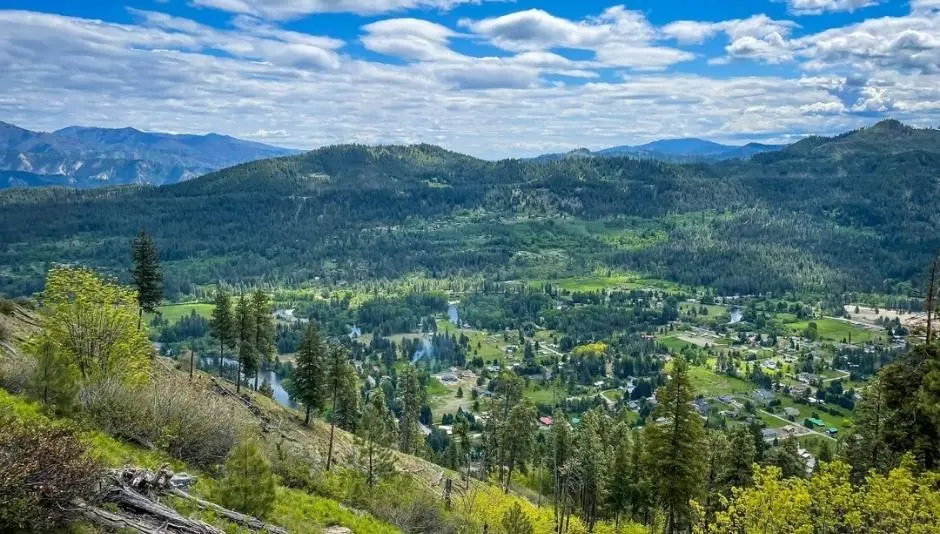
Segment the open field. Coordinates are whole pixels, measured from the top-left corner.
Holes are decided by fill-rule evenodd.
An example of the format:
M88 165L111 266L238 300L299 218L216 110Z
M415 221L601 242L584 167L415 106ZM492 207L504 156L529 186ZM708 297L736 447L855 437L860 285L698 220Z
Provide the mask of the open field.
M735 394L747 394L755 389L754 385L743 380L718 374L711 370L703 367L693 366L689 366L689 375L695 390L696 394L707 396L719 396Z
M838 342L851 338L851 343L864 343L873 340L884 340L884 332L877 332L855 325L848 321L831 318L820 318L813 321L817 324L817 329L820 339ZM787 327L796 332L801 332L807 328L810 321L801 321L786 324Z
M684 347L695 345L692 343L679 338L679 335L672 335L658 339L658 342L671 352L680 352Z
M212 312L215 308L214 304L202 303L188 303L184 304L171 304L158 307L158 311L162 316L164 320L173 323L177 321L181 318L190 314L194 309L198 315L208 318L211 317Z
M909 312L883 308L879 308L877 313L873 307L850 304L844 306L845 311L849 314L852 320L870 324L876 324L876 321L880 318L892 320L899 319L902 325L908 328L924 327L926 322L926 314L923 312ZM854 311L857 307L858 312Z

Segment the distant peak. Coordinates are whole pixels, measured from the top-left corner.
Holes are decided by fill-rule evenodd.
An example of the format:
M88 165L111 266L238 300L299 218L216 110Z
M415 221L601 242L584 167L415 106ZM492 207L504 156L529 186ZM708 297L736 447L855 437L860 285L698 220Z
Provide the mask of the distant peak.
M911 129L911 127L905 125L901 122L895 119L887 119L881 121L877 123L871 127L872 130L893 131L905 131Z

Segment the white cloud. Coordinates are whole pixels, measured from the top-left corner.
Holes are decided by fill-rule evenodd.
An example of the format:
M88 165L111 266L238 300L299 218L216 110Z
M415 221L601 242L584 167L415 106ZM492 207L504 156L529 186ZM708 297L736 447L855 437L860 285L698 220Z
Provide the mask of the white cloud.
M585 146L593 148L671 137L695 136L727 141L780 139L810 133L833 133L871 123L871 114L884 113L919 126L940 123L940 71L930 67L937 48L937 15L921 0L908 16L866 20L862 23L792 39L795 24L759 15L745 19L656 29L640 14L617 7L577 22L531 11L515 18L465 22L462 30L414 18L387 19L364 25L360 39L365 48L396 60L368 61L348 55L357 48L329 36L290 31L256 16L240 15L221 29L157 12L133 11L135 23L121 24L23 11L0 11L0 118L26 127L49 130L75 123L197 133L216 131L301 148L348 142L376 143L429 142L482 157L518 156ZM661 45L665 37L693 43L720 34L727 39L727 54L711 62L747 58L767 62L792 60L782 75L720 78L669 71L651 72L691 57L686 50ZM505 49L496 57L473 55L467 39L484 39ZM587 50L590 59L578 59L569 49ZM549 75L570 77L559 83Z
M788 6L788 11L794 14L801 15L816 15L828 12L832 12L853 11L878 4L881 0L785 0Z
M574 21L552 15L540 9L531 9L493 18L474 21L465 19L459 24L500 48L511 51L534 51L576 49L593 51L597 62L609 67L626 67L643 70L659 70L676 63L693 59L695 55L683 50L655 45L656 31L641 12L627 10L622 6L612 6L597 16L578 21Z
M190 0L191 4L198 7L211 8L233 13L244 14L276 20L285 20L317 13L352 13L362 15L371 15L415 9L428 9L449 10L461 4L478 4L487 0Z

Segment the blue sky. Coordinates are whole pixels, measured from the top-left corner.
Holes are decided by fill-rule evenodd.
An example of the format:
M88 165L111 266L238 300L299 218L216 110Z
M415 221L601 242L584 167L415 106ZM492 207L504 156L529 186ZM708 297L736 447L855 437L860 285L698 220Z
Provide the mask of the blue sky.
M658 0L593 1L477 0L140 0L79 2L72 0L0 0L0 119L32 129L52 130L74 124L194 133L217 132L290 147L307 148L338 143L430 143L488 158L647 142L659 138L696 136L724 142L785 142L809 134L833 134L891 117L919 126L940 125L940 0Z

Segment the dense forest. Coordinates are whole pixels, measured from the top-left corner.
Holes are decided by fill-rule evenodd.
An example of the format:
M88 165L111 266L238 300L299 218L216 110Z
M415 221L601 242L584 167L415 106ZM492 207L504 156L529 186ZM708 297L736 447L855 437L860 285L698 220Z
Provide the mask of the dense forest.
M484 274L495 279L540 278L589 272L600 268L635 271L684 283L711 287L723 294L809 290L851 290L905 293L940 242L940 180L940 132L888 121L834 138L808 138L780 151L722 163L682 165L622 158L573 158L547 162L510 160L487 162L426 145L377 147L346 145L240 165L179 184L160 187L128 187L83 191L55 188L0 192L0 292L25 295L41 288L43 275L52 262L83 263L126 279L126 236L145 229L160 243L168 296L190 292L192 284L269 281L287 285L318 277L333 282L395 277L418 272L433 277Z

